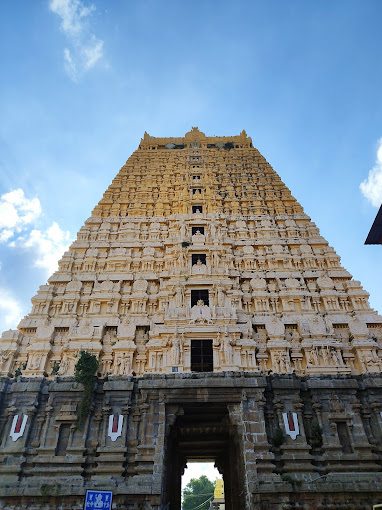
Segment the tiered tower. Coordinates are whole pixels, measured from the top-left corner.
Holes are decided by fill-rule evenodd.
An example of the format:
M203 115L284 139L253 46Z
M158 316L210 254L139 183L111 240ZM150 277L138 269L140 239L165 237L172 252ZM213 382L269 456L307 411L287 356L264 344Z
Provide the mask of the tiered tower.
M20 322L19 331L4 334L2 342L3 362L0 373L11 375L19 367L24 375L51 375L52 367L60 364L58 375L72 375L78 351L84 349L97 355L101 363L100 376L193 371L192 341L200 339L199 346L213 357L202 369L209 371L241 370L249 372L355 374L381 371L382 339L381 318L369 306L367 293L340 264L340 258L328 244L276 173L254 147L244 131L237 137L207 137L194 127L184 138L155 138L145 134L138 148L117 175L72 244L59 263L59 269L32 299L33 311ZM212 340L211 351L204 339Z
M43 470L55 465L57 481L65 477L63 452L71 448L78 455L88 455L86 463L71 456L79 495L96 480L106 484L116 478L133 504L145 502L153 508L171 501L171 508L179 508L179 484L171 488L170 475L178 479L187 459L213 458L225 477L227 509L260 508L274 498L264 488L269 483L289 502L290 494L279 474L292 473L300 481L330 472L349 470L354 454L361 457L358 471L375 473L382 459L380 442L382 401L380 392L382 361L382 317L369 307L367 293L340 264L340 259L263 156L253 146L245 131L234 137L207 137L195 127L182 138L154 138L145 133L140 145L119 172L59 263L59 269L32 299L33 309L20 323L17 331L5 331L0 342L0 374L4 375L3 402L9 418L3 418L3 453L7 460L7 448L22 444L24 449L4 470L9 483L41 477ZM75 428L76 390L72 377L80 350L94 354L100 361L98 388L102 385L87 423L87 435ZM315 463L309 442L315 423L323 433L324 451ZM25 426L29 435L12 440L15 412L31 416ZM200 440L212 422L221 435L219 452ZM109 415L126 417L118 439L107 433ZM206 425L203 405L215 403L216 409ZM228 450L238 466L228 468L223 453ZM359 392L370 386L374 389L363 404ZM277 446L273 439L280 430L285 442Z

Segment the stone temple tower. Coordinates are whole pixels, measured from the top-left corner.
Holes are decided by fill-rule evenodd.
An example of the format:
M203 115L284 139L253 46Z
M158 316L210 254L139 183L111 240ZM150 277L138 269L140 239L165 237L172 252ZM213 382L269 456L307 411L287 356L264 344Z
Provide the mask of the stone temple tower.
M294 508L329 508L358 509L382 502L382 317L369 307L367 293L340 264L340 259L266 160L253 146L245 131L232 137L208 137L195 127L182 138L155 138L145 133L140 145L118 173L46 285L41 286L32 300L32 312L19 323L18 330L4 332L0 341L1 407L0 422L0 501L4 508L82 508L87 489L112 490L114 504L123 509L180 509L180 480L187 460L213 460L224 478L227 510ZM73 378L80 351L92 353L100 362L84 427L76 426L83 387Z

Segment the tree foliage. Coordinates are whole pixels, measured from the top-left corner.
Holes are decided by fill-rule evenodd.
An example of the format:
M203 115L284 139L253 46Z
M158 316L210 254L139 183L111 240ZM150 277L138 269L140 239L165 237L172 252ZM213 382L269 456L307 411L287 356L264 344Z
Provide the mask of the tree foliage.
M99 366L99 362L97 357L85 351L80 351L79 355L79 359L75 367L75 380L83 385L83 390L82 397L77 410L77 427L82 429L86 419L89 414L94 390L94 378Z
M310 444L312 448L321 448L323 443L322 436L322 430L317 421L312 424L311 430L311 434L309 440L309 444Z
M192 478L186 486L183 492L182 510L192 510L198 507L198 510L208 510L210 505L209 504L209 499L214 495L215 482L211 482L204 474L200 478L196 479ZM208 500L204 505L199 507L205 500Z

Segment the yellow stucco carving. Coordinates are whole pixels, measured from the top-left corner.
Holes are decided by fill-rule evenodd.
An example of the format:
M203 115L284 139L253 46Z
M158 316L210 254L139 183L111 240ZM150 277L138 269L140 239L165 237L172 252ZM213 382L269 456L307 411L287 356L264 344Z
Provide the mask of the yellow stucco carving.
M37 376L72 375L78 350L91 351L100 358L100 375L124 375L178 371L185 372L192 370L192 340L207 339L212 341L214 370L308 374L380 372L382 365L382 317L369 307L367 293L340 264L340 259L269 164L253 146L245 131L233 137L209 137L194 127L182 138L156 138L145 133L138 148L121 169L59 263L59 269L32 299L32 312L19 323L18 331L5 331L0 342L0 374L14 374L18 367L24 375ZM201 298L194 302L194 292L204 292L208 302Z

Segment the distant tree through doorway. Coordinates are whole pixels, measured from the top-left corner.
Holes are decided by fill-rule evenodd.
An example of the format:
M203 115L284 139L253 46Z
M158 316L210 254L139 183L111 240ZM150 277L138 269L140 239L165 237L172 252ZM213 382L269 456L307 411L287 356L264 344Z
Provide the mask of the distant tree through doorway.
M199 479L192 478L191 480L186 486L183 492L182 506L182 510L208 510L210 506L210 502L212 499L214 494L215 482L210 481L205 475L202 475Z

